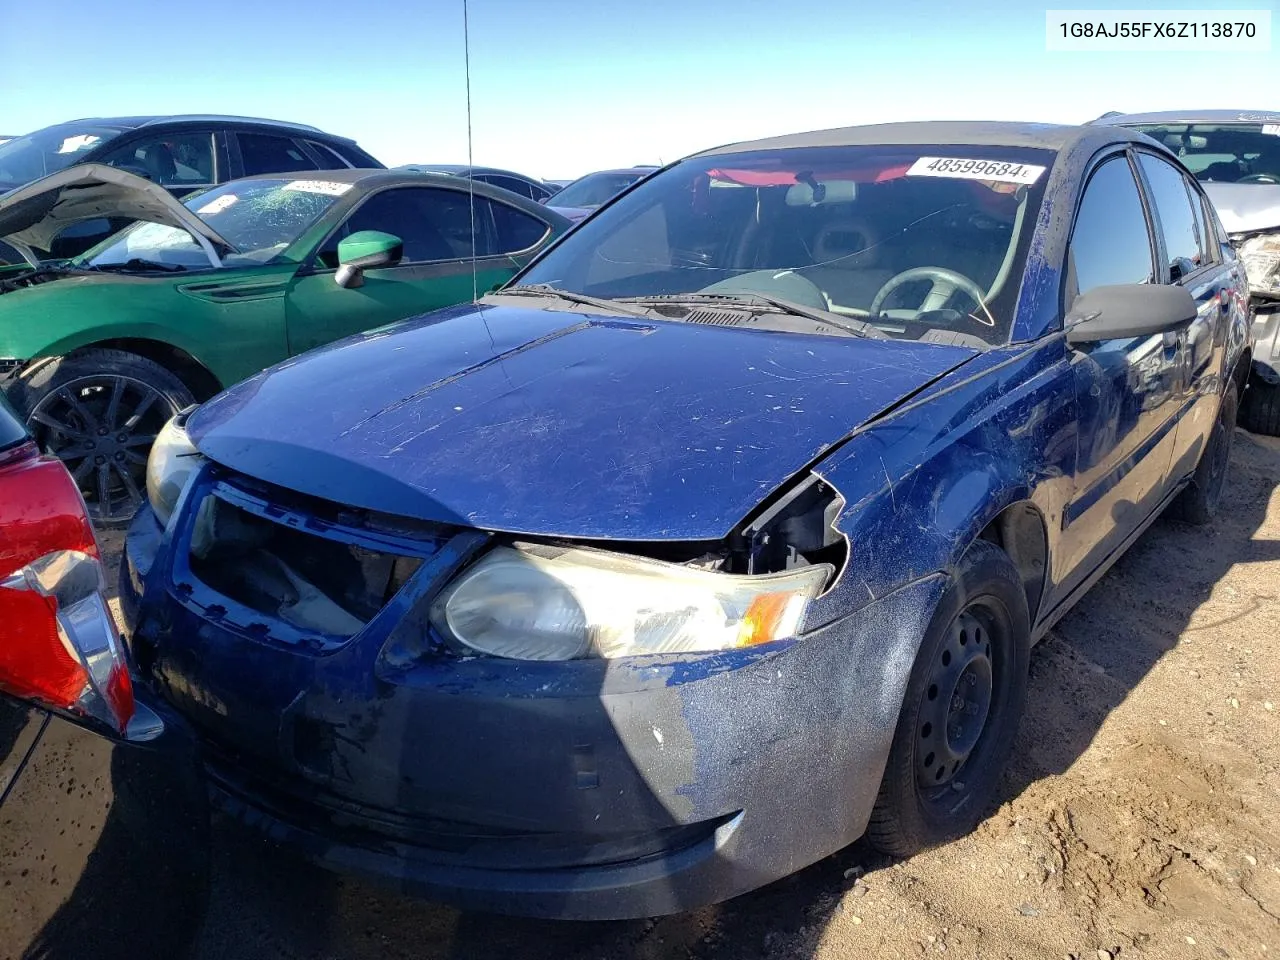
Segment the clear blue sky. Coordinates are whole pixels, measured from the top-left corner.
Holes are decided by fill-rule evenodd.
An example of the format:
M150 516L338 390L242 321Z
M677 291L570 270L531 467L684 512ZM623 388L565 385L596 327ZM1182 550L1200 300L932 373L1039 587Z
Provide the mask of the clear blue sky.
M474 162L505 166L548 178L572 177L605 166L666 162L707 146L760 136L891 119L970 118L1082 122L1110 109L1129 111L1183 107L1280 108L1280 51L1237 58L1218 53L1045 53L1045 7L1132 9L1137 3L910 0L637 0L470 0ZM421 0L395 4L341 0L230 0L204 7L176 6L156 0L64 0L55 4L0 0L0 134L17 134L73 117L175 112L239 113L302 121L354 138L385 162L463 162L467 158L462 0ZM1157 9L1274 9L1274 0L1160 2Z

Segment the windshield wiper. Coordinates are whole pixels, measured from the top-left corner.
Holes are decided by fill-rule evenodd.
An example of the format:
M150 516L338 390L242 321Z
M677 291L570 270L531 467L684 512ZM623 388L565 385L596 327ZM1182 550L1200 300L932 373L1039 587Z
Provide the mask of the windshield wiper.
M171 273L187 271L187 267L181 265L149 260L142 258L132 258L124 262L101 264L87 264L79 269L103 272L116 272L147 271Z
M629 306L616 300L600 298L552 287L544 284L530 284L498 289L485 296L513 296L551 297L582 305L594 307L600 310L651 319L652 315L648 311Z
M778 312L808 319L863 337L877 339L890 339L889 335L869 322L844 317L830 311L809 307L787 300L756 292L746 293L695 293L672 295L627 298L627 302L639 303L656 302L678 302L710 303L721 302L748 306L752 305L769 307Z

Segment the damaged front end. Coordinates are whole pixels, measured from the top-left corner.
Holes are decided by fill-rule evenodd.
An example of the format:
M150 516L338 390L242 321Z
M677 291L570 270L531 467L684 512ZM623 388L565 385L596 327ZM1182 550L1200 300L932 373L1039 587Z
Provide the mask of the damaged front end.
M207 461L197 462L165 526L145 509L130 528L120 590L132 648L144 677L201 732L209 775L224 811L290 842L324 866L394 878L411 892L476 908L558 917L635 917L683 910L755 888L852 841L866 828L906 680L885 649L916 642L942 586L928 577L825 625L805 622L811 601L830 589L847 563L850 545L834 525L844 503L832 486L808 473L775 496L719 543L568 543L390 517L284 491Z
M1273 388L1280 387L1280 226L1267 231L1233 235L1231 239L1239 254L1248 278L1253 319L1254 357L1254 373L1261 382Z

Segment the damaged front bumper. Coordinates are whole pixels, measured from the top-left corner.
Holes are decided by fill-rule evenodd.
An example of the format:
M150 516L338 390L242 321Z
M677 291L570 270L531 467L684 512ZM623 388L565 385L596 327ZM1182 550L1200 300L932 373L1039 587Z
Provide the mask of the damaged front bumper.
M135 656L151 684L198 728L221 807L330 868L372 875L411 893L473 909L557 918L630 918L678 912L723 900L783 877L840 849L863 834L874 802L917 646L944 586L941 576L919 580L797 640L720 653L547 663L457 656L428 643L427 604L486 539L475 531L441 530L437 540L387 537L385 547L418 561L389 601L340 643L305 643L307 630L253 611L250 596L221 593L194 573L190 551L198 510L180 508L169 532L145 509L130 528L121 573L121 598ZM276 509L273 520L329 541L368 538L337 521ZM199 504L215 484L206 470L183 498Z

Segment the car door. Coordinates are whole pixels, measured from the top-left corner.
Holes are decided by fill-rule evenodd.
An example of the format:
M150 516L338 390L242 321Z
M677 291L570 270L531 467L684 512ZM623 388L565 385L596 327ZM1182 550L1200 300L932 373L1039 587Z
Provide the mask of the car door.
M1059 564L1059 596L1072 589L1127 539L1162 503L1174 446L1180 391L1181 350L1177 334L1159 335L1096 342L1071 348L1079 413L1076 472L1073 494L1064 511ZM1124 150L1102 158L1092 169L1079 204L1069 246L1064 304L1068 311L1076 296L1103 285L1165 282L1166 274L1159 259L1154 219L1140 187L1134 159Z
M523 211L481 195L475 194L475 240L473 256L471 198L465 188L397 186L369 195L328 238L294 280L286 297L290 351L298 353L353 333L465 301L508 280L522 264L523 256L550 232L547 224ZM366 271L361 287L349 289L339 287L334 278L341 238L365 230L377 230L398 236L403 243L403 258L396 266Z
M1217 412L1230 316L1235 304L1232 293L1233 277L1231 268L1223 260L1217 242L1211 242L1206 219L1206 202L1198 186L1171 162L1151 152L1141 149L1136 155L1159 227L1158 237L1168 279L1188 289L1198 304L1197 318L1177 336L1180 355L1175 446L1169 476L1169 490L1177 486L1193 472L1211 432Z

